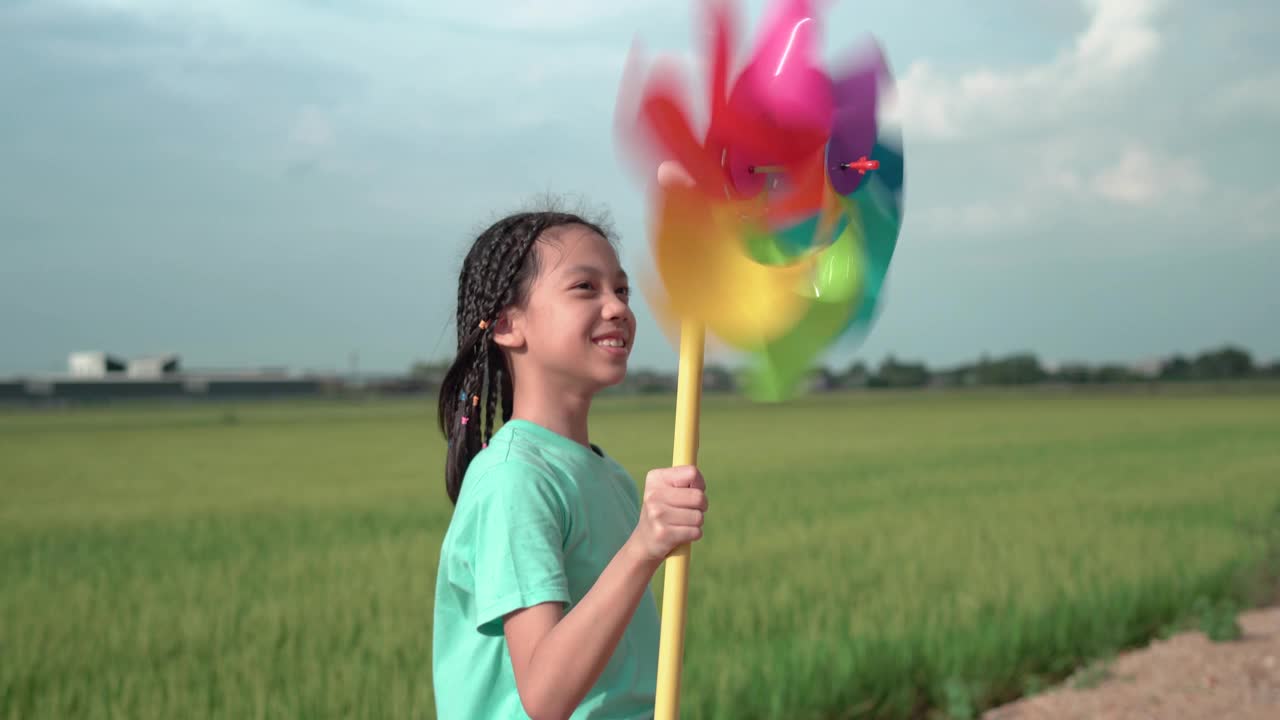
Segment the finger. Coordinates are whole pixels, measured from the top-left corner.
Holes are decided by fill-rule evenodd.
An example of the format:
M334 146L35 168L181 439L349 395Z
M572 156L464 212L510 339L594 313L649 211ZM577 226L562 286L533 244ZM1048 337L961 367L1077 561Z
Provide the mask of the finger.
M681 527L678 531L683 539L683 543L690 543L701 538L703 534L703 531L701 527Z
M667 523L672 526L685 527L701 527L703 523L705 514L701 509L690 509L676 508L669 511L666 518Z
M666 474L667 484L672 487L679 488L688 488L697 487L701 481L701 477L697 470L694 466L687 465L685 466L677 466L666 470Z
M657 495L659 491L670 485L665 469L660 468L651 470L646 474L643 493L643 502L648 503L652 501Z
M673 550L682 545L688 544L701 538L703 534L702 528L695 526L667 526L664 531L664 541L669 544Z
M670 488L657 498L658 502L673 508L684 509L694 509L706 511L708 507L708 500L705 492L695 488Z

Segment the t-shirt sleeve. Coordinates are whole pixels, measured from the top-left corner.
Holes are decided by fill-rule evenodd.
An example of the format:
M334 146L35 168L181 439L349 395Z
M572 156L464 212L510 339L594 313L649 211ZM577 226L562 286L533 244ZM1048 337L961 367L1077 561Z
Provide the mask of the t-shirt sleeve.
M531 467L517 463L504 463L487 470L476 482L484 488L475 499L475 541L473 561L475 624L479 632L490 635L502 635L504 616L511 612L545 602L570 603L563 553L566 517L564 502L544 474Z

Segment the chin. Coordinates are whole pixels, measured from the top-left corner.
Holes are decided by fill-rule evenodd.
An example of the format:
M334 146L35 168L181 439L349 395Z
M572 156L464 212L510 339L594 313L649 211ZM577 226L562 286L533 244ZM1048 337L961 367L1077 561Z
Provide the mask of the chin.
M612 387L621 383L625 380L626 374L626 369L624 365L620 370L606 374L599 379L599 383L602 388Z
M627 372L627 367L625 363L621 363L616 366L611 367L602 372L597 374L594 379L599 388L601 389L617 385L621 383L625 380Z

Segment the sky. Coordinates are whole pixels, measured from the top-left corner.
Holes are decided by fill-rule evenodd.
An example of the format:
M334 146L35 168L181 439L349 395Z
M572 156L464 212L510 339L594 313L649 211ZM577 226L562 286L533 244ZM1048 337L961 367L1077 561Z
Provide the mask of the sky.
M487 223L548 193L610 215L629 269L649 262L643 186L617 154L612 119L625 60L636 41L650 58L669 53L697 69L700 25L693 0L474 0L464 3L352 0L342 1L0 0L0 370L0 374L61 372L72 350L105 350L124 357L177 351L187 367L329 370L395 373L451 354L457 269L468 244ZM1012 352L1033 351L1047 362L1135 362L1234 343L1263 360L1280 358L1280 174L1280 52L1269 31L1280 26L1280 5L1266 0L1211 3L1182 0L933 0L875 4L834 0L821 26L829 58L872 34L886 51L896 83L892 119L901 125L905 154L905 217L877 323L863 343L836 346L821 361L837 368L857 359L876 366L887 354L939 367ZM675 368L675 349L637 293L640 330L631 367ZM745 17L754 31L765 5L745 4ZM714 350L707 361L738 361Z

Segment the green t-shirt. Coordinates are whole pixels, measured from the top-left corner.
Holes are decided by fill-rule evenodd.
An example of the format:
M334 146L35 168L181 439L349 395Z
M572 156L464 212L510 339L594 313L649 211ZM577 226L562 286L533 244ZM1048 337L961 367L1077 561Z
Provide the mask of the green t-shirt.
M442 720L503 720L527 717L519 698L503 628L504 614L544 602L563 602L569 611L581 600L632 533L639 519L640 499L634 479L614 460L593 444L591 449L531 422L514 419L504 424L469 466L442 546L435 595L433 635L433 681L437 716ZM634 720L653 716L659 635L659 616L651 588L645 594L607 666L571 718L575 720Z

